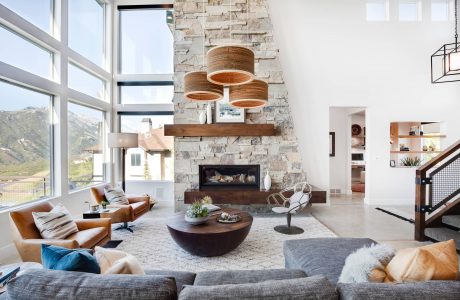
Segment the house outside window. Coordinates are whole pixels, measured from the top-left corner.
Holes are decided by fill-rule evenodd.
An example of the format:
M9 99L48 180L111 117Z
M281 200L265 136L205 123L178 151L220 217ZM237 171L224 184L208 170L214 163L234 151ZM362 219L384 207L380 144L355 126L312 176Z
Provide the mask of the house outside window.
M132 153L131 156L131 166L133 167L137 167L141 166L141 154L137 153Z

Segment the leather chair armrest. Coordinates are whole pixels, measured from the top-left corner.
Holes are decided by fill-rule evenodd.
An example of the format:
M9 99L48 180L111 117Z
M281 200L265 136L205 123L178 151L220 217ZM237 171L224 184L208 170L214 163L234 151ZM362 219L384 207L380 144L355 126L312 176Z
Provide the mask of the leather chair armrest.
M62 247L70 249L76 249L80 248L79 243L75 240L69 240L47 239L25 239L16 242L17 246L20 247L19 251L21 252L21 256L24 262L36 262L41 263L41 245L44 244Z
M75 220L77 226L80 231L98 227L104 227L106 228L108 233L108 237L111 238L111 234L112 230L111 229L111 225L112 223L110 218L101 218L99 219L83 219Z
M149 205L150 201L150 196L142 196L128 195L127 197L130 204L140 202L147 202Z

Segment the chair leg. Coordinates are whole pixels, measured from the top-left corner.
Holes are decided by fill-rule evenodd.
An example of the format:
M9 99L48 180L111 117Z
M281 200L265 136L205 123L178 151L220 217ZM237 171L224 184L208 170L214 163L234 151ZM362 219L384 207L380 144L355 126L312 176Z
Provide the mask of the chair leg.
M292 215L288 213L287 216L287 225L281 225L274 227L274 230L280 233L290 235L301 234L305 231L303 229L295 226L291 226L291 221Z
M133 230L130 228L136 226L134 225L128 225L128 222L124 222L123 225L121 225L117 228L114 230L127 230L132 233L133 233Z
M290 228L291 226L291 220L292 216L289 212L287 215L287 227Z

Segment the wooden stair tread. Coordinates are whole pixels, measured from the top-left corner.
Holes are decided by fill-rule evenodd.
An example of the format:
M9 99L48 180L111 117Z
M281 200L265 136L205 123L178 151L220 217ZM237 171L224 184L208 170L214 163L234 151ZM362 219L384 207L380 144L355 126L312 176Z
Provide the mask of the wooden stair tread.
M460 215L446 215L442 217L442 221L443 223L454 227L460 229Z
M452 239L454 239L456 244L456 248L460 251L460 232L444 227L436 227L434 228L426 228L424 234L428 237L436 241L446 241Z

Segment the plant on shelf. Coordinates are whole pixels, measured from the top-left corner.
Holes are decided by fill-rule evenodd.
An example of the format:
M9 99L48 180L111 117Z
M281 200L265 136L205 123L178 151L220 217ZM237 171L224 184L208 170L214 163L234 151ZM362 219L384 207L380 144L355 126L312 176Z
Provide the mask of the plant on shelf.
M209 196L205 196L201 199L201 203L204 205L208 204L212 204L213 203L213 199Z
M422 161L419 157L406 157L402 159L401 160L401 164L402 166L406 166L411 167L420 166Z
M197 225L206 222L208 219L209 213L207 208L203 206L202 202L196 201L194 203L190 205L190 206L186 212L185 217L185 221L193 225Z

